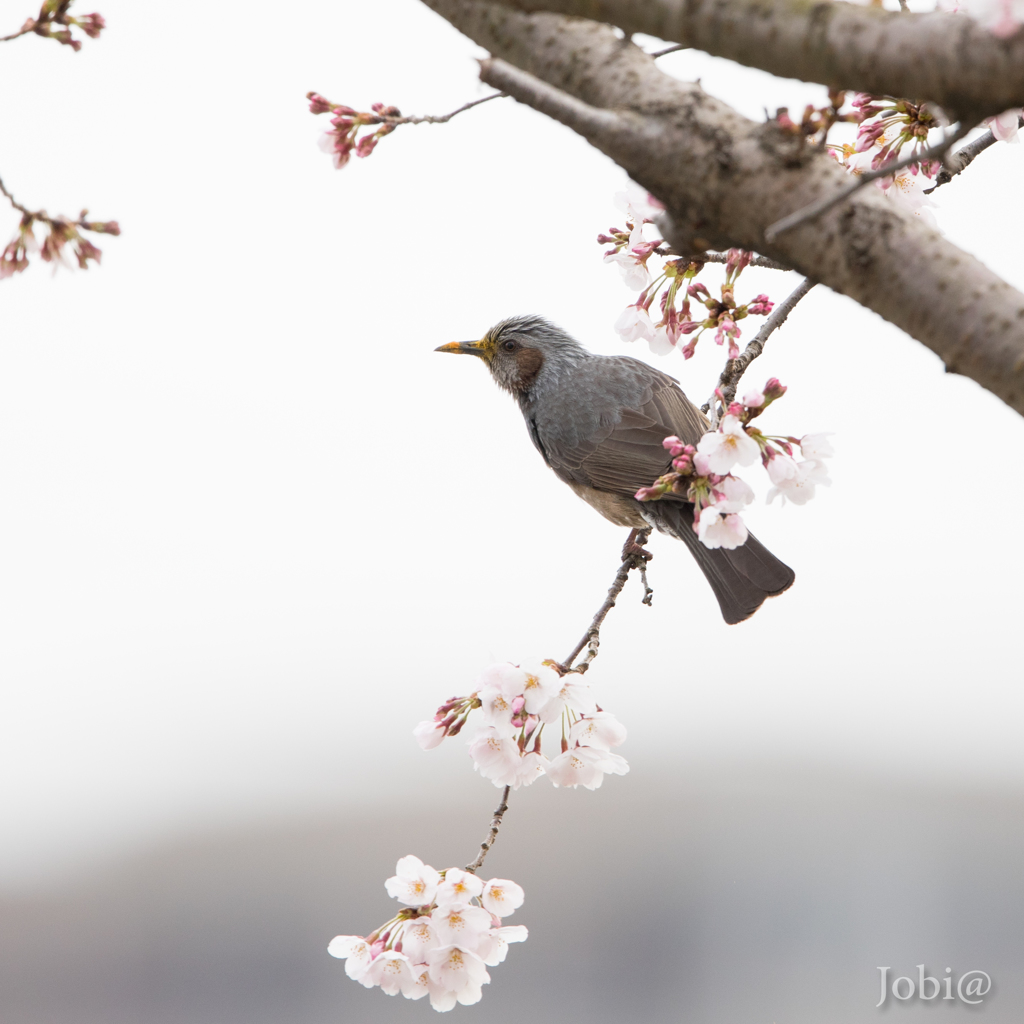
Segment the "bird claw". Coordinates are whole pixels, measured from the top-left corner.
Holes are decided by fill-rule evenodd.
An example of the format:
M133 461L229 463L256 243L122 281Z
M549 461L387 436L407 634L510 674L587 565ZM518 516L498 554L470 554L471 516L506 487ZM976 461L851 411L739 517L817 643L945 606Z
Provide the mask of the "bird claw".
M647 531L632 529L622 549L622 562L632 558L638 566L644 564L653 558L653 554L641 545L647 538ZM637 544L638 536L641 542Z

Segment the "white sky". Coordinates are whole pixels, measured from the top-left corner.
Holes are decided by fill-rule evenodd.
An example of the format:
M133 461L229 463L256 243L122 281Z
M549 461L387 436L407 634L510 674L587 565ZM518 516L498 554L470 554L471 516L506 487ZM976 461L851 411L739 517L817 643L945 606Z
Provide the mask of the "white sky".
M478 336L495 320L518 311L544 313L598 352L624 352L610 325L631 297L593 239L613 222L623 172L569 131L505 99L441 125L400 128L368 159L337 173L315 144L327 121L306 112L308 89L364 109L379 99L410 113L443 113L478 95L473 46L415 0L304 4L301 18L277 4L166 6L102 0L110 29L78 54L33 37L3 46L9 98L0 111L0 174L26 205L120 220L122 238L102 240L103 268L52 276L41 266L1 285L4 330L0 353L0 762L4 825L0 880L15 885L174 828L345 800L397 801L414 786L428 800L483 793L461 748L421 754L408 731L495 657L565 656L583 630L614 573L622 535L576 499L540 462L514 406L477 363L433 354L436 344ZM874 315L819 287L773 339L749 380L778 376L791 388L766 423L785 434L835 430L834 486L804 508L755 507L750 526L797 571L797 586L741 627L723 626L714 599L680 544L655 537L654 609L641 608L634 584L610 619L591 681L631 730L625 756L762 757L929 778L1024 785L1020 633L1022 418ZM950 238L1022 288L1020 186L1024 146L998 145L938 196L940 225ZM661 62L749 114L819 99L824 91L686 52ZM721 351L705 339L694 361L654 360L703 401L721 368ZM785 296L796 276L748 271L739 294ZM609 784L643 786L642 771ZM30 8L7 11L15 28Z

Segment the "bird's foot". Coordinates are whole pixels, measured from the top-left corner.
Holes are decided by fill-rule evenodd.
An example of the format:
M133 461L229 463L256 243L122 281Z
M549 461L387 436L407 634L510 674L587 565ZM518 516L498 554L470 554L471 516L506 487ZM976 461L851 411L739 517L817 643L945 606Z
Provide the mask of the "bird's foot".
M642 546L649 535L649 531L633 528L630 533L622 549L622 562L632 558L636 566L640 567L653 558L653 554Z

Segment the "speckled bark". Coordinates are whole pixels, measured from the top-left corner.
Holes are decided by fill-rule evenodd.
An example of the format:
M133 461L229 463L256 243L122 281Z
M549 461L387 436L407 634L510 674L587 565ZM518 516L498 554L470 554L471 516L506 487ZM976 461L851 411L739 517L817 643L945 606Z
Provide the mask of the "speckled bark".
M783 234L773 246L764 242L764 228L790 212L849 183L847 175L830 158L809 151L774 125L751 122L692 83L681 82L659 71L653 60L631 44L622 42L608 26L552 15L525 15L482 0L423 0L500 60L485 61L481 73L484 80L575 129L666 204L671 221L667 237L681 251L739 246L769 255L869 307L931 348L951 371L969 376L1024 413L1024 296L913 216L902 212L874 188L865 189L817 220Z
M852 4L809 0L496 0L502 5L524 11L545 11L588 18L676 42L779 75L848 89L932 101L959 116L986 116L1024 104L1024 31L1009 39L998 39L967 17L942 13L908 14Z

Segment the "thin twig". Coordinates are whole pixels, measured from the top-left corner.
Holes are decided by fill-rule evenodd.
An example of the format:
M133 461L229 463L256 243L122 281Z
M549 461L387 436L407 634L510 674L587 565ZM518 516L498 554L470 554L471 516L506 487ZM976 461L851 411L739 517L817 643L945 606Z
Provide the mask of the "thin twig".
M762 353L768 337L785 322L789 314L798 302L814 287L814 282L806 278L793 292L774 309L757 334L747 345L742 353L736 358L727 362L721 374L716 392L702 407L702 411L706 414L715 406L712 416L712 428L717 427L718 420L717 391L722 391L722 407L726 409L735 397L738 384L743 374L752 362Z
M775 241L778 236L805 222L816 218L875 180L889 176L902 169L940 157L957 141L973 129L974 125L963 123L951 134L940 142L909 157L860 174L854 183L832 195L807 206L775 222L765 230L765 239L770 243Z
M475 873L482 865L487 854L493 845L498 835L503 816L508 808L508 799L511 787L507 785L504 789L500 803L493 814L487 836L480 846L480 851L475 859L464 867L465 872Z
M646 565L649 554L643 552L643 545L649 537L650 529L633 529L623 549L622 561L605 600L594 617L586 633L560 668L565 672L584 673L598 653L600 628L605 618L615 603L625 584L630 572L635 568L639 569L645 592L642 604L650 605L653 592L647 584ZM464 871L475 873L482 865L484 860L497 838L504 814L508 809L508 801L511 787L507 785L504 789L499 805L494 811L487 835L475 860L465 866ZM573 662L585 646L589 646L587 655L577 667L571 668Z
M37 21L33 18L29 18L19 31L0 38L0 42L11 41L34 31L37 25Z
M689 254L677 254L669 247L659 247L653 251L658 255L677 259L688 260L692 262L726 264L729 259L728 253L704 252ZM748 265L785 271L794 269L778 261L762 256L753 256Z
M562 665L563 671L583 674L597 655L600 642L600 628L605 618L615 603L625 584L630 572L635 568L644 568L641 574L645 589L645 597L643 603L650 605L650 597L652 593L647 585L645 567L646 557L638 552L647 541L650 529L633 530L623 550L622 561L604 602L598 610L586 632ZM586 655L579 665L573 668L573 662L585 647L589 648Z
M937 176L935 185L928 189L924 189L924 194L930 194L940 187L950 182L953 178L961 173L983 152L993 145L997 140L992 131L988 130L977 139L949 155L942 168ZM1018 117L1018 130L1024 127L1024 117Z
M688 48L688 46L684 44L675 44L647 55L655 59L661 57L670 53L680 51Z
M382 117L383 121L390 124L417 124L421 123L440 124L447 122L457 115L467 110L495 99L504 97L509 94L502 92L497 92L488 96L466 103L455 110L445 115L435 116L412 116Z

